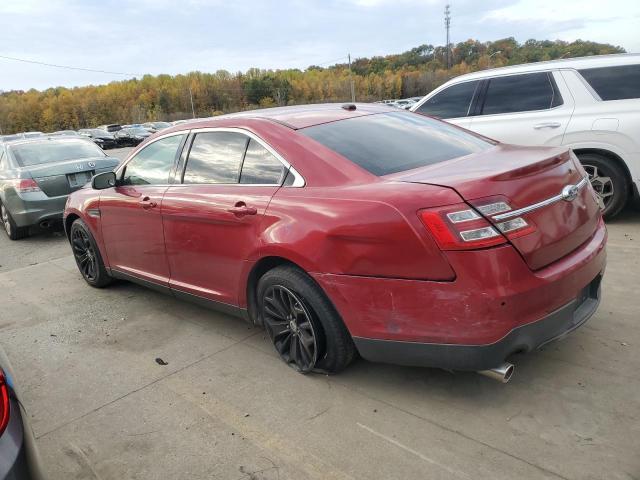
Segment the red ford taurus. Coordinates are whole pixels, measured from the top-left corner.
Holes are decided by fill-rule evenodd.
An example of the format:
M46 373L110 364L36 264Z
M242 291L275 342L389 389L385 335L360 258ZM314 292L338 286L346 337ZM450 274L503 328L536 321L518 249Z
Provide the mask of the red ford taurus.
M80 272L90 285L101 288L115 278L133 281L237 315L266 328L282 360L299 371L337 372L346 367L358 353L367 360L459 370L488 370L506 382L513 368L504 360L513 353L533 350L576 329L594 313L600 300L600 283L605 267L606 232L595 196L580 163L567 148L519 147L500 144L429 117L380 106L331 104L259 110L181 125L155 135L138 147L114 172L94 176L91 186L71 194L65 210L65 226Z

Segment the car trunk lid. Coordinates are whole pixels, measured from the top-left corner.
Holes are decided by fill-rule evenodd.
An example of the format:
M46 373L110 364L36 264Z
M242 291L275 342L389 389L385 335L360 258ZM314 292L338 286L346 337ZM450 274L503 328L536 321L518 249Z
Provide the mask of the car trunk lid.
M90 181L92 176L96 174L112 170L119 164L118 160L110 157L98 157L94 158L87 158L76 160L71 160L60 162L52 162L44 164L30 166L25 168L36 182L41 190L49 197L54 197L66 195L80 188Z
M586 178L586 174L571 151L565 148L523 147L500 144L484 152L467 156L404 173L388 176L398 181L446 186L455 190L463 198L481 212L484 205L506 202L510 210L482 214L495 226L506 221L521 218L532 228L506 235L510 242L520 253L531 269L539 269L569 254L589 239L595 231L600 217L599 207Z

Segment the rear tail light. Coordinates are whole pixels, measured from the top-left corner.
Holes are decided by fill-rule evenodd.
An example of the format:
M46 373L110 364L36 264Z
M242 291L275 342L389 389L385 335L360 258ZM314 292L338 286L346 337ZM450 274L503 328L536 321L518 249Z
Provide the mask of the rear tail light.
M0 437L8 425L10 411L9 394L7 382L4 372L0 368Z
M16 179L12 181L12 182L16 190L21 193L40 192L41 190L35 180L31 179Z
M473 208L464 203L438 208L422 210L418 212L422 221L432 234L442 250L465 250L489 247L506 243L507 239L514 239L528 234L535 230L535 226L520 216L499 222L491 223L487 218L513 210L505 199L499 198L484 199L480 202L473 202Z
M507 219L503 221L498 221L494 222L494 226L509 239L514 239L528 234L535 231L535 226L530 222L521 217L517 217ZM473 206L486 217L491 217L511 211L512 209L505 197L499 196L487 198L470 202Z
M466 204L462 203L445 207L421 210L418 213L423 223L427 227L442 250L467 250L490 247L506 243L506 238L484 218Z

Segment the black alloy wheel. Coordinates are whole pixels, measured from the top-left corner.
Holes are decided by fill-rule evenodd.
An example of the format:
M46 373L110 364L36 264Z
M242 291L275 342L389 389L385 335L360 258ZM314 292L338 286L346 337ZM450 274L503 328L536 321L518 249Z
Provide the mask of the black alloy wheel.
M270 336L279 355L288 365L302 373L307 373L312 371L317 361L318 349L314 327L310 311L296 294L282 285L272 285L264 293L262 305L262 316L266 329Z
M98 274L98 261L94 247L86 231L79 228L73 230L71 234L71 242L74 256L81 273L87 282L92 283L96 281Z

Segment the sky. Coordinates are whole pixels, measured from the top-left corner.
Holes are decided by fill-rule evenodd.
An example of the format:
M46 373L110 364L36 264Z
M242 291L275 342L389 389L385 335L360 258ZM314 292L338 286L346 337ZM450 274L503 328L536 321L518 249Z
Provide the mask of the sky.
M398 53L422 44L443 45L445 41L443 14L445 0L75 0L0 0L0 55L42 62L125 74L87 72L35 65L0 58L0 91L103 84L145 74L177 74L196 70L210 72L222 69L234 72L254 67L267 69L300 68L344 62L349 52L353 58ZM456 43L471 38L486 41L513 36L519 41L530 39L590 40L622 46L628 51L640 53L640 1L636 0L451 0L451 42Z

